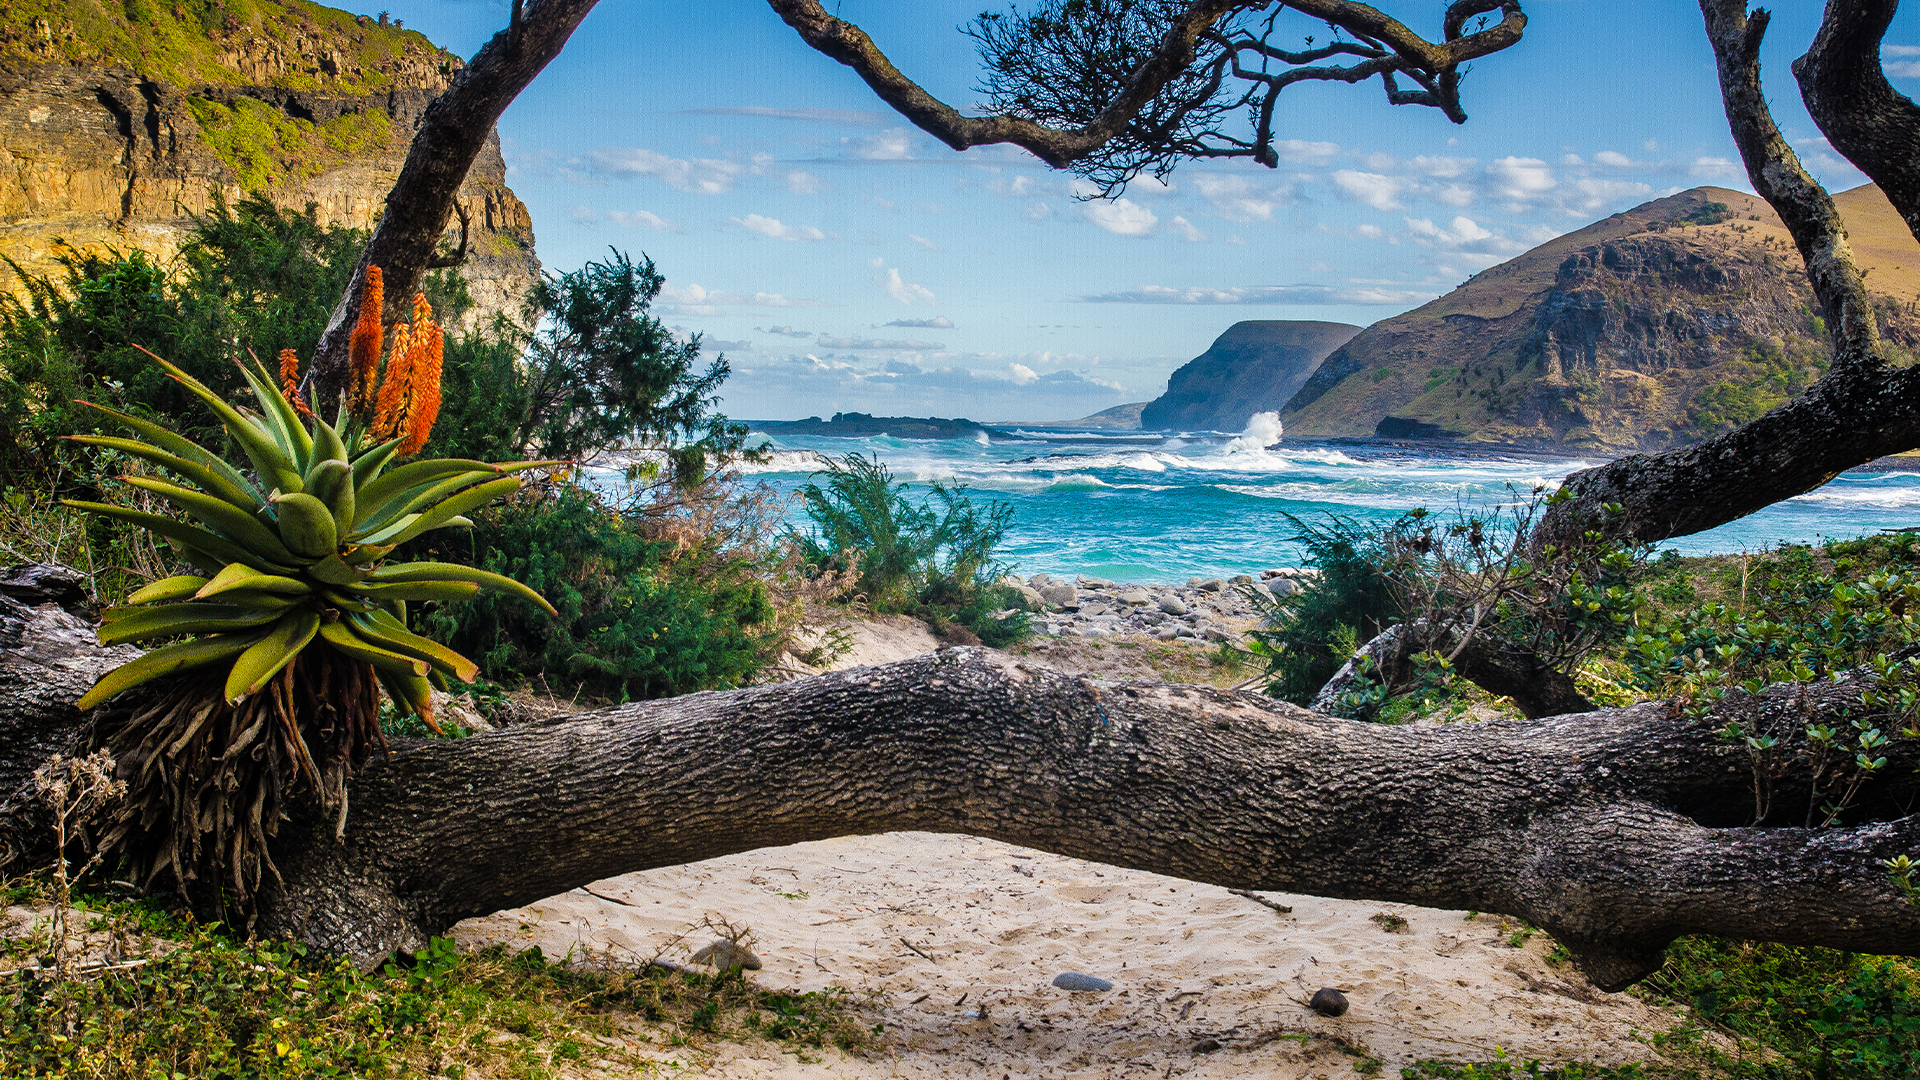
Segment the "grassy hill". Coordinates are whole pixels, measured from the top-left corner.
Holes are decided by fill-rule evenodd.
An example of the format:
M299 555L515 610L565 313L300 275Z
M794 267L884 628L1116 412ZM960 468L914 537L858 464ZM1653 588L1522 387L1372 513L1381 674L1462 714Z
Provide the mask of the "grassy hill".
M1789 235L1762 199L1708 186L1650 202L1544 244L1488 270L1421 308L1373 325L1327 359L1282 412L1290 436L1372 436L1388 418L1474 440L1529 443L1609 451L1658 448L1690 442L1744 422L1796 394L1825 370L1827 333ZM1897 358L1905 361L1920 342L1920 247L1876 187L1866 186L1836 196L1872 290L1883 298L1883 327Z

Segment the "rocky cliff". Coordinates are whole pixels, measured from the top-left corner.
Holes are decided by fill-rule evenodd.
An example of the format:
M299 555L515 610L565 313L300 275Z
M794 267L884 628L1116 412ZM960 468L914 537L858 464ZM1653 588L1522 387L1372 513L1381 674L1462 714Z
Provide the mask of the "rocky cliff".
M1219 336L1207 351L1175 371L1169 378L1167 392L1146 406L1140 415L1140 426L1147 429L1241 431L1253 413L1278 410L1299 390L1326 357L1362 331L1359 327L1338 323L1310 321L1241 321Z
M220 198L236 203L246 192L262 191L284 208L316 206L321 221L367 230L381 209L423 111L463 62L396 23L293 0L186 0L168 5L135 0L105 6L88 0L28 0L0 12L0 252L34 273L49 269L63 242L78 248L142 249L164 258L175 252L186 230ZM495 136L469 177L459 198L471 221L471 258L463 268L478 306L468 323L496 310L514 310L539 271L530 217L505 183L505 168Z
M1551 241L1483 273L1421 308L1373 325L1332 354L1292 397L1281 414L1289 435L1456 437L1608 451L1656 449L1692 441L1749 420L1797 393L1825 370L1827 335L1796 250L1764 201L1727 189L1701 188L1653 201ZM1920 289L1920 248L1876 187L1867 186L1836 196L1871 288L1884 298L1883 329L1899 355L1920 345L1920 320L1912 310Z

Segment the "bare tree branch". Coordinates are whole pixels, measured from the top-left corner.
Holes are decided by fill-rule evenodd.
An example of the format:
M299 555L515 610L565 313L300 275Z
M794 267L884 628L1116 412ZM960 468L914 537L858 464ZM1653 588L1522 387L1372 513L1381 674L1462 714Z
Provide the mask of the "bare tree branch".
M1822 27L1808 53L1792 64L1807 108L1833 147L1871 177L1903 217L1916 238L1920 238L1920 106L1890 87L1880 59L1880 45L1897 7L1899 0L1829 0Z

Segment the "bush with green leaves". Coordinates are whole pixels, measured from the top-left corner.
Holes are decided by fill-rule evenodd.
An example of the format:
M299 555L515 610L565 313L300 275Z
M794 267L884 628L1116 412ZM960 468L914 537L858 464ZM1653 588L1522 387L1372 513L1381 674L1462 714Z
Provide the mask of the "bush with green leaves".
M773 659L784 640L762 556L750 546L733 542L726 529L694 516L663 514L658 503L622 509L594 491L570 482L532 488L516 499L478 515L473 530L447 540L439 550L470 565L511 576L546 596L561 612L557 622L525 599L498 595L433 611L424 625L436 638L473 657L491 680L540 680L551 689L583 687L600 696L643 699L746 685ZM709 512L725 512L725 496L709 491L702 506Z
M816 572L850 574L854 589L874 612L922 614L940 628L957 623L986 644L1000 646L1022 640L1030 631L1030 620L1010 590L996 583L1005 570L994 554L1012 518L1012 505L1002 501L975 503L964 486L933 482L926 497L911 499L908 484L897 482L884 464L856 453L832 460L799 492L813 531L792 533L806 564Z
M1267 661L1268 694L1299 704L1306 705L1357 649L1384 630L1400 612L1400 602L1385 571L1384 533L1352 518L1329 515L1325 524L1314 524L1291 514L1283 514L1293 530L1285 538L1303 548L1303 564L1319 572L1312 586L1283 598L1251 593L1265 624L1249 634L1254 654Z

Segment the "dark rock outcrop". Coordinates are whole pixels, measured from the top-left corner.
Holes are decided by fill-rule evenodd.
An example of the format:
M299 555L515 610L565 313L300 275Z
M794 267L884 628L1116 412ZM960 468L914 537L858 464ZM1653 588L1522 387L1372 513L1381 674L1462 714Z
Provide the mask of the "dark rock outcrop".
M1166 393L1146 406L1140 416L1140 427L1152 430L1204 430L1241 431L1254 413L1279 410L1302 387L1326 357L1361 332L1360 327L1339 323L1308 321L1242 321L1222 333L1207 351L1171 374Z

